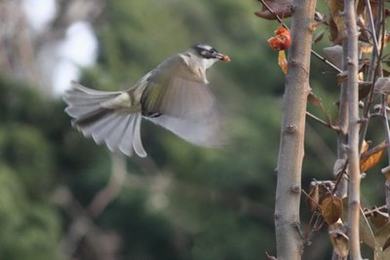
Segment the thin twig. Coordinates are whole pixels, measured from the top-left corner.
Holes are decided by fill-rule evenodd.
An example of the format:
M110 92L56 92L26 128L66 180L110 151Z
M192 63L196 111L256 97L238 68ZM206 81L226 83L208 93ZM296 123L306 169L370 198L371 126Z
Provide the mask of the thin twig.
M335 126L330 123L323 120L318 117L307 111L306 110L306 115L308 116L319 123L331 129L337 131L335 132L339 132L341 130L336 126Z
M334 64L328 60L324 57L322 56L312 49L311 52L315 57L322 61L326 64L331 67L339 73L340 73L344 72Z
M387 101L388 95L384 93L381 97L382 101L382 110L384 123L385 127L386 137L387 144L390 144L390 130L389 121L387 113ZM385 38L385 35L386 21L384 1L382 1L381 6L381 15L382 13L381 22L381 49L378 60L381 61L383 54ZM387 212L390 213L390 196L389 188L390 184L388 178L386 178L385 187L386 204L387 208ZM390 165L390 147L387 147L388 164ZM383 76L383 72L380 68L379 73L381 77ZM378 67L382 64L378 63ZM389 215L389 220L390 218L390 214Z
M370 0L365 0L365 2L368 12L370 26L371 31L371 35L373 39L374 45L374 49L376 53L376 54L379 58L379 46L377 38L377 34L376 33L374 21L372 12Z
M373 87L378 76L378 72L381 73L383 72L380 69L381 65L381 61L383 54L384 46L385 20L384 12L385 12L384 4L383 0L380 6L381 13L382 17L380 19L380 23L377 24L383 29L376 30L374 27L373 33L378 40L378 32L380 31L382 32L381 43L379 54L379 56L377 52L372 52L372 56L371 60L370 69L368 75L367 81L372 82L372 86L368 96L366 99L364 108L363 109L363 118L366 119L361 126L361 130L359 144L360 148L366 136L368 128L370 118L368 115L374 99ZM371 16L373 16L370 8Z
M308 193L303 189L301 189L301 191L311 202L315 204L316 208L318 208L319 210L320 206L316 201L312 199Z
M345 165L344 163L343 168L339 173L336 178L335 184L334 188L332 192L332 196L337 190L338 186L341 182L341 181L343 178L346 172L346 170L348 166L348 158L345 162Z
M364 212L365 215L368 215L373 213L377 211L385 210L387 206L385 205L381 205L383 206L377 207L375 206L374 208L369 210L370 209L366 209Z
M317 58L326 64L331 67L339 73L344 72L334 64L318 53L315 50L311 49L311 53ZM280 24L287 29L289 29L288 27L283 21L280 17L265 1L266 0L258 0L272 15L276 18L279 23Z
M260 1L265 8L273 15L274 15L274 16L281 25L287 29L288 29L288 27L278 15L273 10L264 0L257 0Z

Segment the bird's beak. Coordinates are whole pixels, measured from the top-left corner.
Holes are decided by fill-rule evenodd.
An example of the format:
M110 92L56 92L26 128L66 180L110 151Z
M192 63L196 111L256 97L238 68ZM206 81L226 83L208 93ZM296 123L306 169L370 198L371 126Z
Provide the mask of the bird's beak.
M216 58L224 62L229 62L231 61L230 57L222 53L217 53L216 56Z

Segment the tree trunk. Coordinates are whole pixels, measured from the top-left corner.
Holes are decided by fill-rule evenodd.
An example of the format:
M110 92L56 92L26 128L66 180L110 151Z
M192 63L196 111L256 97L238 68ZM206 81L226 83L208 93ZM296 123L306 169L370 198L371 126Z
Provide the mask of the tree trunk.
M291 27L292 43L289 53L288 72L286 77L285 92L283 100L283 119L281 131L281 138L278 162L278 175L275 208L275 215L277 254L277 260L293 260L300 259L302 254L302 239L300 231L300 219L299 214L301 186L301 174L304 149L305 115L306 111L307 97L309 90L309 82L310 58L313 28L312 29L316 0L309 1L295 0Z

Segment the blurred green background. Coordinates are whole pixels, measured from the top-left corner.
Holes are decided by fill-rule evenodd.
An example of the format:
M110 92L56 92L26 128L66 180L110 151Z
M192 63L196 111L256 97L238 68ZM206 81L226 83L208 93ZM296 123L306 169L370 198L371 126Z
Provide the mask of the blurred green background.
M206 259L265 259L265 251L275 255L273 212L276 178L274 170L276 166L284 77L277 64L277 53L270 50L266 41L277 27L276 22L261 20L252 14L260 8L256 1L214 0L185 1L173 0L146 0L138 1L117 0L104 2L98 15L92 20L87 16L82 19L90 22L98 41L98 55L95 65L82 68L80 81L89 87L114 90L126 88L168 56L201 42L208 43L233 58L230 64L218 64L208 71L214 90L225 107L229 120L228 129L232 141L222 150L208 150L190 145L168 132L147 122L142 125L142 137L149 156L146 160L111 155L106 148L95 144L70 127L70 120L63 112L64 104L59 97L52 97L49 82L41 83L23 72L17 65L22 52L12 44L2 44L0 85L0 259L10 260L29 259ZM310 120L307 121L303 187L307 188L311 178L322 179L330 178L335 157L336 134ZM316 94L321 97L327 110L335 119L337 92L333 71L317 60L313 60L311 86ZM305 249L304 259L328 259L332 250L325 231L313 237L312 245ZM383 184L380 176L374 174L367 177L367 185L363 186L366 203L378 205L383 198L377 195ZM27 33L33 44L48 40L36 32ZM310 216L303 200L302 221L306 224ZM52 24L52 28L67 20L58 13ZM27 61L35 69L37 55L30 55ZM0 6L1 11L13 1L4 1ZM319 109L308 106L312 112L321 115ZM78 11L91 6L81 4ZM65 1L58 1L58 6L65 5Z

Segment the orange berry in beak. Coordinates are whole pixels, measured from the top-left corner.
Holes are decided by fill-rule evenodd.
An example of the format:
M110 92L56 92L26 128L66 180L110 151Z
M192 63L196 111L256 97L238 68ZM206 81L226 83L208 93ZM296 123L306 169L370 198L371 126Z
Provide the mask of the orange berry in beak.
M224 54L222 61L225 62L230 62L231 60L229 56L225 55Z

